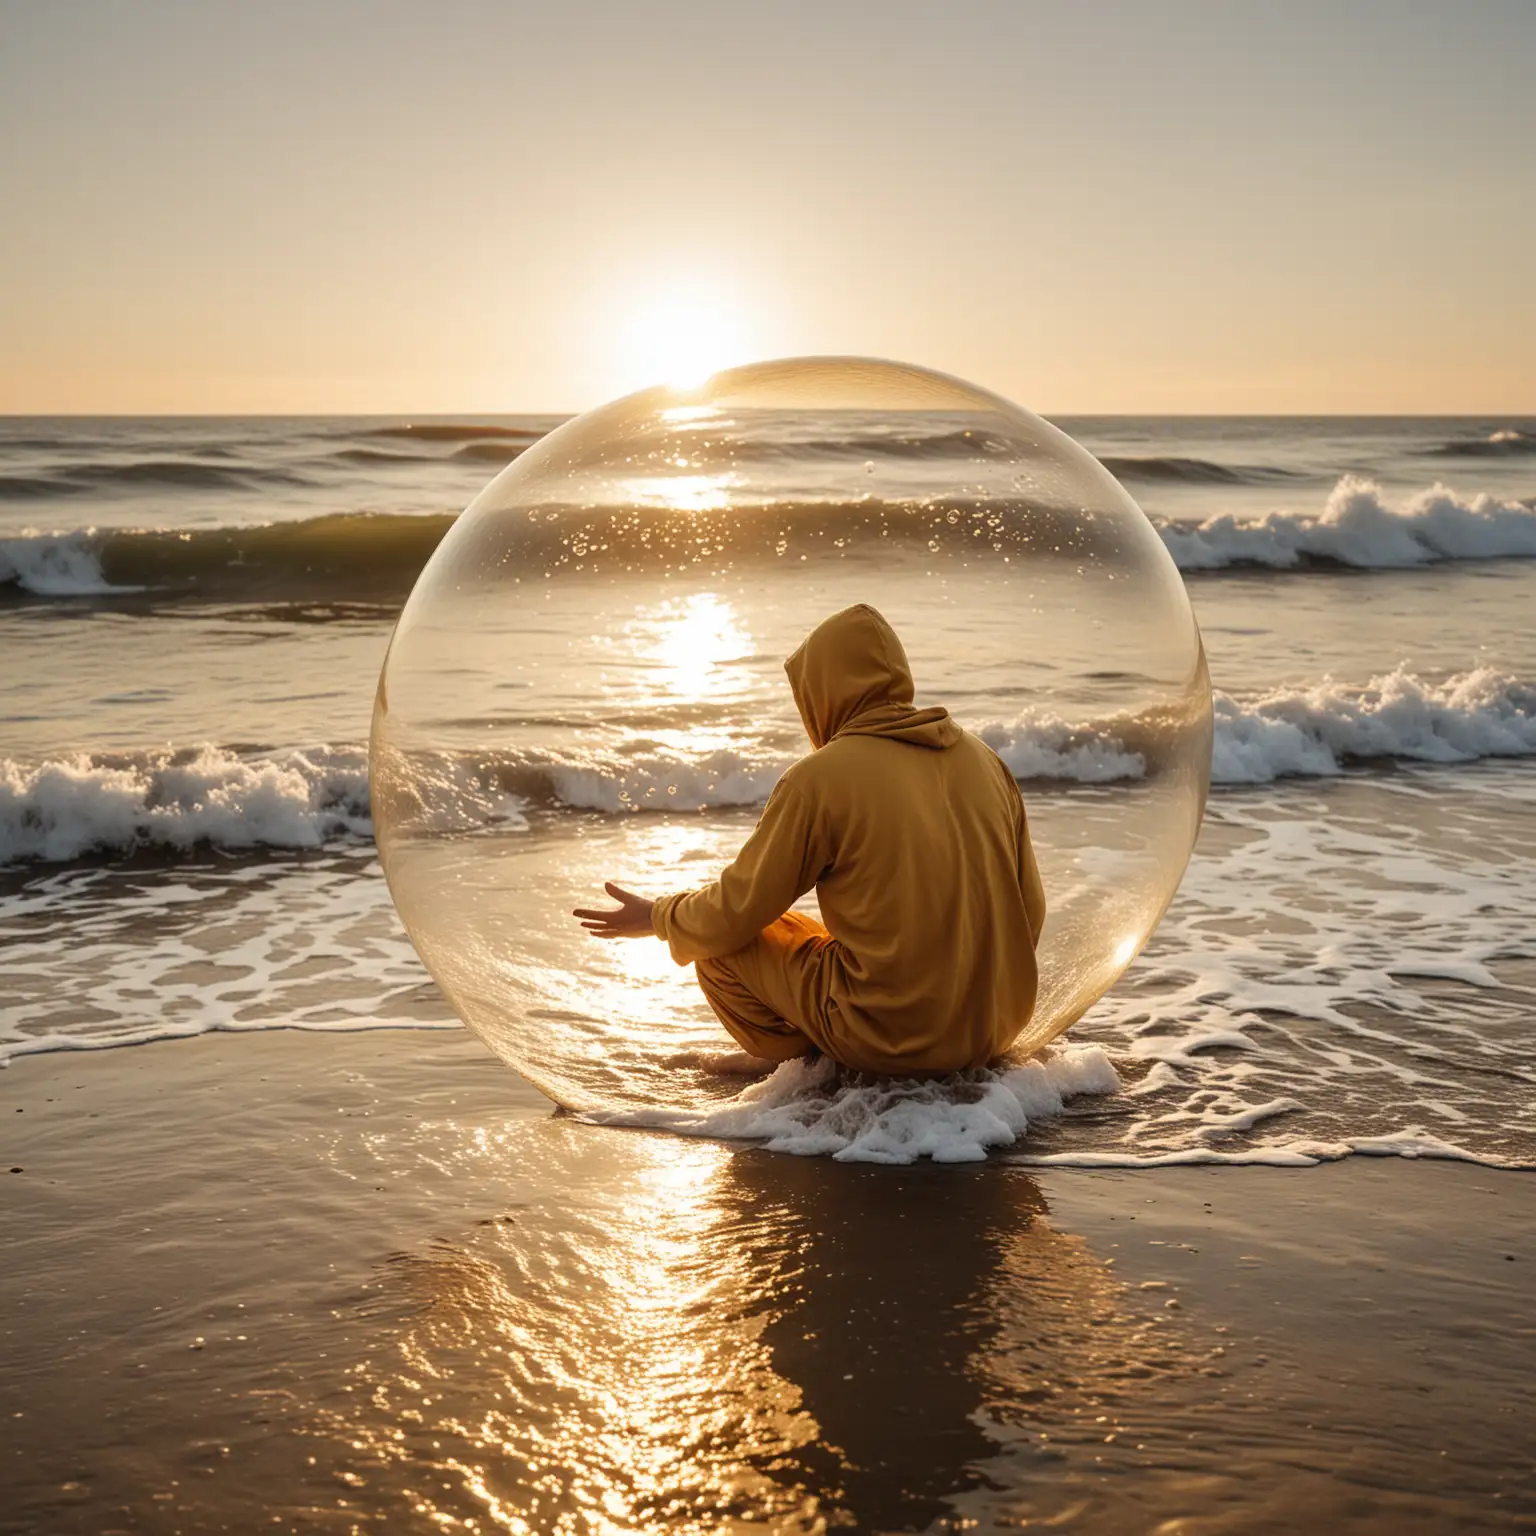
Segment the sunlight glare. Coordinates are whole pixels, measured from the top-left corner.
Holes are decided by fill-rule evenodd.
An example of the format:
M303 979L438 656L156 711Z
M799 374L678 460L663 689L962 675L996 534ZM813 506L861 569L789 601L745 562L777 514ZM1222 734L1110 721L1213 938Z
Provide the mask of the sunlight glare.
M660 383L681 390L693 389L725 366L750 361L758 348L744 305L725 289L705 283L678 283L632 300L620 325L619 387L629 390Z
M667 604L658 613L656 631L649 650L650 658L661 665L660 682L670 696L696 700L739 692L746 682L741 664L751 653L751 641L731 602L711 592L695 593L682 602Z

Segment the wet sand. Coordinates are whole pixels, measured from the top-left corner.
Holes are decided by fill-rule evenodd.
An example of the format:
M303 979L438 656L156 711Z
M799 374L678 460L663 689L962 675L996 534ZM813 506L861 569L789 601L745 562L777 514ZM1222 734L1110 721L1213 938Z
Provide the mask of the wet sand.
M1358 1159L1311 1169L1209 1168L1035 1174L1016 1165L860 1167L576 1123L457 1033L224 1034L123 1050L31 1057L0 1074L0 1170L6 1256L0 1276L0 1532L1000 1530L1032 1526L1099 1532L1477 1531L1536 1528L1536 1427L1528 1399L1535 1358L1536 1178L1460 1164Z

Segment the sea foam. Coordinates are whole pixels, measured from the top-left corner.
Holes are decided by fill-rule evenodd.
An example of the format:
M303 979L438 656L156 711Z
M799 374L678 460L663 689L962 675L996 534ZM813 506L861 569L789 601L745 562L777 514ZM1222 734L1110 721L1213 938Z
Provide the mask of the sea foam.
M1278 689L1246 701L1216 692L1212 782L1231 785L1267 783L1283 776L1334 776L1353 760L1394 759L1438 763L1458 763L1493 757L1517 757L1536 753L1536 688L1488 668L1479 668L1435 683L1400 668L1358 687L1327 679L1314 685Z
M1347 475L1338 482L1317 516L1274 511L1256 520L1239 520L1229 515L1214 516L1197 525L1162 523L1158 530L1180 569L1189 572L1248 566L1286 570L1310 563L1366 569L1403 569L1437 562L1536 556L1536 510L1520 502L1507 502L1482 493L1468 500L1438 483L1397 503L1389 502L1375 481Z
M48 597L100 596L137 592L143 588L117 586L107 581L102 571L94 528L61 535L26 534L0 541L0 587L12 585L35 596Z
M366 755L359 749L316 749L256 759L209 746L105 760L77 754L31 766L0 760L0 863L29 859L65 862L89 853L126 852L147 846L182 851L202 842L233 850L257 848L306 849L336 838L369 835Z
M204 746L127 756L72 755L31 765L0 759L0 864L32 859L56 862L156 848L177 854L201 843L236 850L297 850L370 835L366 750L350 746L252 754ZM1358 763L1393 759L1445 765L1536 754L1536 687L1486 667L1434 682L1400 668L1357 686L1328 679L1244 698L1216 692L1212 784L1259 785L1290 777L1332 777ZM483 760L442 764L509 829L525 827L529 807L620 814L756 807L794 757L762 751L722 750L696 757L664 752L583 762L514 764L486 777ZM1126 723L1115 719L1070 724L1052 715L1026 714L1010 722L972 722L1020 779L1045 785L1133 782L1144 775L1144 758L1125 741Z
M982 1161L990 1150L1014 1146L1025 1138L1031 1124L1060 1115L1067 1101L1075 1096L1113 1094L1120 1086L1119 1074L1104 1051L1096 1046L1063 1046L1022 1064L928 1080L879 1079L848 1074L826 1058L791 1060L726 1103L703 1111L665 1108L587 1116L599 1123L655 1128L694 1136L763 1142L768 1150L802 1156L827 1156L842 1162L909 1164L925 1157L941 1163Z

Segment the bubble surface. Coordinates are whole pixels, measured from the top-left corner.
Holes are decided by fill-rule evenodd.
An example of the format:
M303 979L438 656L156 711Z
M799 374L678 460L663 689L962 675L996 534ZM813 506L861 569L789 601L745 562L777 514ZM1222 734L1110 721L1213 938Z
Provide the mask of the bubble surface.
M418 952L468 1027L556 1101L581 1111L707 1106L740 1088L706 1070L706 1057L731 1046L692 980L654 940L594 941L567 914L598 901L607 878L654 897L705 883L732 857L782 768L808 749L781 663L822 617L859 601L877 605L904 639L922 704L941 703L1002 755L1023 785L1050 912L1040 946L1040 1001L1013 1054L1023 1057L1058 1036L1116 980L1156 926L1182 876L1202 814L1211 761L1212 704L1201 638L1179 573L1148 518L1092 455L1046 422L986 391L925 369L865 359L811 358L732 369L695 390L648 389L574 419L520 455L469 505L424 568L398 623L378 686L370 756L373 820L390 891Z

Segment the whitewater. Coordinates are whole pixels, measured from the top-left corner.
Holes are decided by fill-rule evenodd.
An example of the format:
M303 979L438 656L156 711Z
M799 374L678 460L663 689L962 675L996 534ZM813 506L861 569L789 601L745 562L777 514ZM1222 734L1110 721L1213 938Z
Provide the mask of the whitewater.
M1515 419L1145 420L1065 420L1141 501L1187 580L1208 650L1216 710L1211 792L1203 837L1179 895L1145 955L1050 1057L940 1088L890 1090L795 1066L708 1111L657 1108L657 1126L851 1161L1008 1159L1092 1167L1259 1161L1292 1166L1348 1155L1461 1157L1503 1168L1536 1162L1536 602L1536 422ZM395 922L373 850L366 749L375 680L398 605L460 507L557 418L436 419L0 422L0 1062L56 1050L103 1050L218 1031L457 1027ZM469 752L441 767L492 804L499 835L545 841L592 859L623 820L682 841L701 878L727 858L800 743L770 708L779 661L745 650L741 698L699 724L730 739L590 727L513 753ZM1041 815L1068 816L1135 788L1146 769L1147 724L1132 716L1063 714L1043 674L1038 694L968 678L959 628L944 702L1002 756ZM940 465L949 449L938 430L892 444L850 438L826 450L861 475L866 456ZM558 705L509 697L510 718L556 718ZM565 942L553 917L531 949Z
M125 756L80 753L31 765L0 760L0 865L30 860L54 863L147 850L182 853L201 845L232 851L308 849L371 837L366 745L253 752L205 744ZM1216 690L1212 785L1259 785L1285 778L1329 777L1393 761L1456 764L1536 755L1536 685L1483 668L1436 682L1399 670L1357 686L1326 680L1243 699ZM530 808L626 815L762 805L791 758L726 750L696 758L651 754L596 761L516 762L495 769L482 757L466 767L466 776L511 779L528 787L528 795L499 792L506 819L527 828ZM973 727L1024 783L1102 784L1142 777L1143 760L1119 738L1115 720L1086 724L1026 715L1009 723L983 722Z

